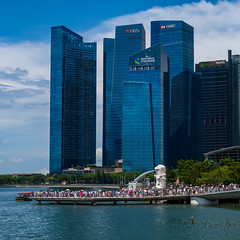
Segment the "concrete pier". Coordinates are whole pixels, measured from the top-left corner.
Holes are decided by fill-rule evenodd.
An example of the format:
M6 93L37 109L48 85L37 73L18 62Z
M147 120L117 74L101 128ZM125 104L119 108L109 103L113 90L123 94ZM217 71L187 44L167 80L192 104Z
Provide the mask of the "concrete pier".
M229 191L224 191L208 193L204 193L188 195L173 195L159 196L129 197L121 197L123 196L117 197L45 197L39 196L31 197L32 200L36 200L40 204L43 202L52 202L56 204L71 203L75 205L84 203L84 204L88 203L93 205L97 205L99 203L110 203L116 206L118 202L122 202L124 204L129 204L129 202L140 202L144 204L158 204L163 202L166 203L191 203L192 205L205 204L203 205L210 204L217 204L221 201L233 201L231 200L240 201L240 190L231 190Z
M32 200L36 200L40 204L43 202L47 202L51 203L52 202L56 204L71 203L75 205L77 204L88 203L93 205L97 205L97 203L110 203L116 206L118 202L122 202L124 204L128 204L131 202L140 202L144 204L158 204L163 201L169 201L178 203L184 201L184 199L189 199L189 196L146 196L144 197L32 197Z

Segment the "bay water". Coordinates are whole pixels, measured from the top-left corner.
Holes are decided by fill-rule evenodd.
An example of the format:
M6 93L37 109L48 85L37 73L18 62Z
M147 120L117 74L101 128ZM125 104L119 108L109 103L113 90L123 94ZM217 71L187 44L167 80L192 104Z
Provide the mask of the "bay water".
M101 239L108 240L124 240L159 239L163 240L168 239L202 239L215 239L219 240L224 239L240 239L240 204L233 204L213 206L192 206L188 204L160 204L156 205L138 204L131 204L127 205L121 204L101 204L96 206L88 205L62 205L48 204L44 203L40 205L35 201L19 202L15 201L17 193L28 191L38 191L40 188L0 188L0 240L30 239L33 240L49 239L54 240L62 239L73 240L77 239L84 240ZM192 215L194 218L194 224L190 223ZM40 190L47 190L47 188L43 188Z

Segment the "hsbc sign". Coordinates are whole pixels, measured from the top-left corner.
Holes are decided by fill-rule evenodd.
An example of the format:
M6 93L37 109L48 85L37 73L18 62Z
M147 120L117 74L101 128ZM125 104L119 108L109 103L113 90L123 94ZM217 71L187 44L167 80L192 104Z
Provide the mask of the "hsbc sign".
M128 33L139 33L140 32L139 29L126 29L125 32Z
M176 24L172 24L168 25L161 25L160 28L162 29L171 28L175 28L176 26Z

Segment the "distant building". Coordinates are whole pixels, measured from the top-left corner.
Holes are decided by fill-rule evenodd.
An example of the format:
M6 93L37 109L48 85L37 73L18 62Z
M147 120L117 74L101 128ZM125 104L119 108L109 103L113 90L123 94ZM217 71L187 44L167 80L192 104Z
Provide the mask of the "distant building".
M204 154L205 159L207 159L210 163L210 161L214 161L217 164L219 164L220 160L226 158L230 158L235 161L240 162L240 146L234 146L232 147L224 148L209 152Z
M201 145L200 138L198 138L198 132L200 132L200 122L194 120L199 119L200 111L200 80L199 75L194 75L194 34L193 27L183 21L151 21L151 46L154 46L159 43L161 44L169 58L170 64L170 141L168 151L168 158L165 165L176 167L178 159L190 159L201 160ZM193 151L194 148L197 151Z
M238 55L232 56L230 49L228 52L228 61L224 60L218 60L205 62L201 62L196 65L196 71L202 74L201 80L202 90L202 154L220 149L235 146L240 144L239 133L240 135L239 126L240 123L239 118L240 110L239 106L240 98L239 90L240 84L240 56Z
M168 57L160 44L159 44L132 55L130 58L129 64L130 68L129 77L129 81L123 81L123 124L122 128L123 162L123 171L132 171L136 170L142 172L153 170L155 166L165 163L166 159L169 129L169 74Z
M122 168L122 162L123 162L121 158L120 160L116 160L115 163L115 164L118 168Z
M98 172L103 173L113 173L122 172L122 168L120 167L103 167L93 166L89 166L91 167L86 167L82 169L75 169L73 168L65 169L61 172L64 174L71 175L76 175L90 173L94 173Z
M128 81L129 77L128 70L129 56L142 50L145 49L145 30L142 24L132 24L134 25L116 26L115 39L104 39L104 47L103 51L104 53L103 62L104 66L103 89L103 145L103 166L110 166L114 165L116 160L122 159L122 97L123 81Z
M74 168L70 168L62 170L62 174L72 175L76 175L88 173L95 173L95 171L93 170L76 169Z
M51 29L51 79L50 102L50 173L61 173L63 169L94 163L95 165L96 157L96 43L87 43L83 42L83 38L77 34L63 26L58 26Z
M107 173L111 173L122 172L122 168L118 167L99 167L95 166L97 167L88 167L84 168L84 171L94 171L95 173L98 172L103 173L101 172Z
M18 177L22 176L25 177L29 177L35 175L43 175L40 173L13 173L12 176L14 177Z
M240 145L240 55L231 55L231 61L232 65L231 69L232 75L232 100L232 119L233 131L235 131L232 135L232 144L233 146Z

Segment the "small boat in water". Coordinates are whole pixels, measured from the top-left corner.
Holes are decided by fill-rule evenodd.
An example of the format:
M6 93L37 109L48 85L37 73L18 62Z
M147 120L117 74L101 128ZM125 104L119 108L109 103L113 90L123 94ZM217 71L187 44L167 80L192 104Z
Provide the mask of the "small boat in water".
M16 201L31 201L32 199L30 198L34 196L34 192L24 192L22 193L18 193L18 196L16 197Z

